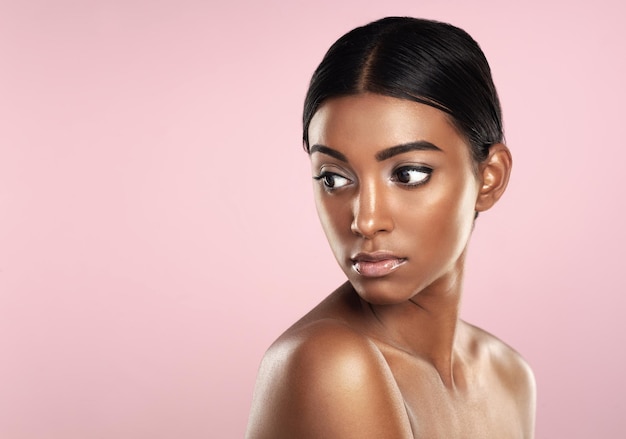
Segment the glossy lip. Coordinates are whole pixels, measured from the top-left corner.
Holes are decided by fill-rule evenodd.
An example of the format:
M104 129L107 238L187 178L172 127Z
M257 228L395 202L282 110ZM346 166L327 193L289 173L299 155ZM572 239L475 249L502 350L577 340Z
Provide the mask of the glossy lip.
M385 276L393 272L405 263L408 259L397 256L390 252L384 251L379 251L371 253L362 252L351 257L352 267L357 273L365 277L375 278Z

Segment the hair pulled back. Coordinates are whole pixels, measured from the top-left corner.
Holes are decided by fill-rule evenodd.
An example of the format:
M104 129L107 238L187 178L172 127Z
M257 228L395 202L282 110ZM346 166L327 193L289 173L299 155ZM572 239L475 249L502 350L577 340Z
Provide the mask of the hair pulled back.
M454 126L467 138L474 162L481 162L489 155L489 146L503 141L501 108L488 63L478 44L463 30L442 22L405 17L387 17L350 31L332 45L313 74L305 100L303 116L303 138L305 150L309 151L308 129L312 118L324 101L330 98L369 92L419 102L448 113Z

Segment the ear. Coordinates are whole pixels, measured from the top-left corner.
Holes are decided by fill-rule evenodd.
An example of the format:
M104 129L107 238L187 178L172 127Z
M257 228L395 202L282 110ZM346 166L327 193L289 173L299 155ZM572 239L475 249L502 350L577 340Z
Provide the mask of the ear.
M490 146L488 156L479 166L479 177L481 180L481 186L479 190L476 202L475 211L479 212L487 210L493 206L500 198L506 189L509 179L512 166L512 158L509 149L503 144L499 143Z

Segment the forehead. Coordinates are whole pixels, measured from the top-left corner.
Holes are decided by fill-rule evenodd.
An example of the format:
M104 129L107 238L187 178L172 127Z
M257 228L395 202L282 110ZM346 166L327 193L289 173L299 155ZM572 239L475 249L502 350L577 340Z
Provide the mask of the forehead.
M416 102L372 93L366 93L332 98L323 103L313 117L309 129L309 141L311 145L318 144L339 148L357 145L361 147L383 148L421 140L429 141L444 150L459 147L468 152L468 146L444 112L430 106Z

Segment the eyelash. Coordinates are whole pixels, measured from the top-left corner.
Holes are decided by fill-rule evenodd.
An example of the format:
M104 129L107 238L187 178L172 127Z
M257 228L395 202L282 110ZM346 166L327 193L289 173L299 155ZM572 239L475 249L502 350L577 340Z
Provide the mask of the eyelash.
M428 182L433 171L433 169L425 166L402 166L402 167L395 169L392 175L391 180L407 188L412 188L420 186ZM326 191L331 192L346 186L352 182L350 179L335 172L324 171L318 175L313 177L315 181L320 181ZM426 174L422 179L414 183L402 182L398 176L402 172L418 172L416 173ZM346 180L346 182L343 186L336 187L328 185L327 181L328 177L333 178L333 184L334 182L334 178L338 178Z
M392 176L392 180L402 185L410 188L419 186L424 184L428 182L434 169L424 166L404 166L394 170ZM398 175L401 172L415 172L423 174L427 174L420 181L413 183L405 183L399 180Z
M352 182L350 179L334 172L324 171L318 175L313 177L316 181L320 181L324 188L327 192L331 192L345 186L341 186L338 188L332 187L328 185L326 180L329 176L333 178L338 177L347 181L346 185Z

